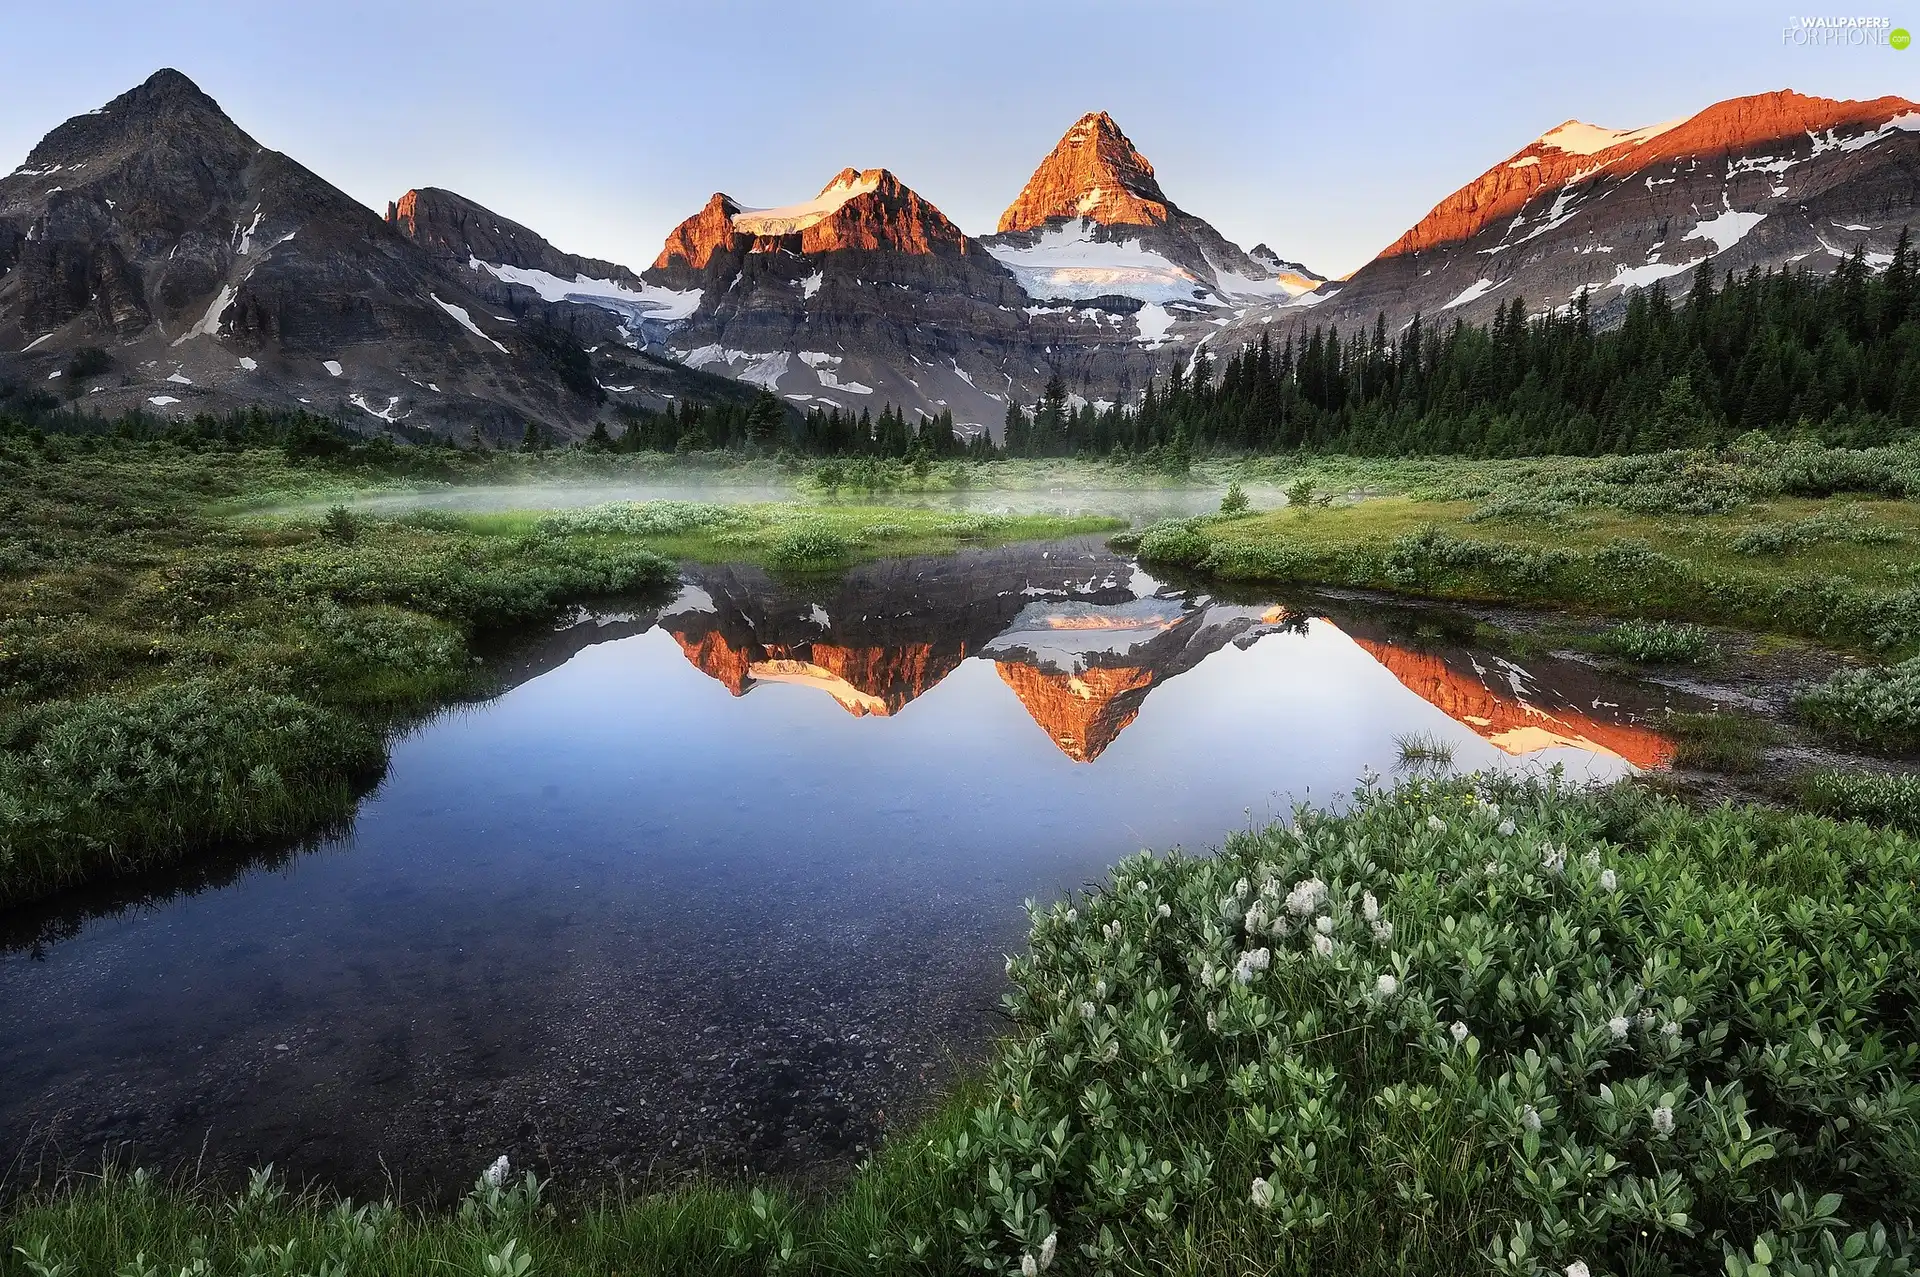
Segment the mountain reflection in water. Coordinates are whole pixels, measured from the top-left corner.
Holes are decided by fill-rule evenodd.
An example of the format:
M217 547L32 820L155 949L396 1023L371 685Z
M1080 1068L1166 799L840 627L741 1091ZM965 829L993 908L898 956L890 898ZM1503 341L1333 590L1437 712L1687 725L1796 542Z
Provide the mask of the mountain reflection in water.
M750 567L694 568L659 620L693 665L741 697L766 682L818 688L855 716L898 714L974 656L992 661L999 678L1064 755L1091 764L1134 722L1150 692L1231 644L1242 649L1271 634L1316 632L1346 637L1418 696L1513 758L1569 747L1651 770L1669 763L1672 742L1642 720L1664 709L1651 695L1636 701L1583 665L1548 658L1531 671L1503 658L1447 643L1411 646L1363 617L1330 618L1280 604L1243 605L1163 584L1120 556L1085 549L1077 553L899 561L862 568L829 585L785 581Z

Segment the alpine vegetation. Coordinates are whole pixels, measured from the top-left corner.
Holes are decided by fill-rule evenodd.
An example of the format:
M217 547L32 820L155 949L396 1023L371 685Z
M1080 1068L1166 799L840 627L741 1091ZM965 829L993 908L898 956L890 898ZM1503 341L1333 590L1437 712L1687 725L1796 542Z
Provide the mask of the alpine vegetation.
M1796 698L1796 708L1807 721L1826 734L1883 752L1902 753L1920 750L1920 656L1892 666L1839 670L1822 683L1804 691Z
M1391 793L1363 790L1345 815L1300 810L1295 826L1233 836L1215 859L1137 856L1118 865L1105 889L1034 912L1031 955L1013 959L1007 1008L1018 1027L968 1128L938 1153L957 1200L948 1221L968 1265L987 1271L1025 1270L1047 1247L1089 1272L1185 1271L1196 1252L1212 1271L1494 1273L1839 1272L1906 1272L1920 1193L1920 1038L1912 1019L1920 922L1909 886L1920 848L1901 836L1742 808L1700 815L1627 791L1596 796L1480 782L1419 781Z

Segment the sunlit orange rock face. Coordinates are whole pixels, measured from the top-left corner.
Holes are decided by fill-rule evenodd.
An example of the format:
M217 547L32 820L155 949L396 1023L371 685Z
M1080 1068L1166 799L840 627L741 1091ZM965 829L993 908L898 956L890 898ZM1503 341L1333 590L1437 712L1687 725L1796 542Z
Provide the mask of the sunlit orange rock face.
M1076 673L1054 672L1024 663L997 660L996 670L1036 723L1068 757L1080 762L1092 762L1133 722L1146 695L1158 678L1154 670L1124 666L1093 666Z
M815 687L828 693L854 716L890 716L940 682L966 659L964 645L939 651L930 643L912 643L896 646L844 646L828 643L735 645L717 630L695 637L678 630L673 634L690 663L728 688L735 696L744 695L757 682L785 682Z
M1493 691L1481 679L1453 670L1440 657L1365 638L1350 636L1408 689L1511 756L1521 756L1561 745L1614 755L1642 769L1662 768L1672 760L1673 745L1666 737L1644 726L1608 722L1562 707L1549 712Z
M723 633L714 630L693 638L684 631L670 631L691 665L726 686L734 696L744 695L751 683L749 671L753 656L745 649L734 647Z
M704 270L716 255L782 252L809 254L846 250L891 251L922 255L940 253L967 254L972 242L942 212L884 169L858 170L848 168L836 175L813 201L786 209L748 211L723 193L715 193L703 209L674 228L654 264L655 270L681 266Z
M1877 127L1917 106L1893 95L1869 101L1843 101L1807 96L1785 90L1723 101L1673 125L1619 132L1615 142L1590 151L1553 145L1553 139L1578 134L1594 146L1607 131L1569 121L1447 197L1380 256L1391 257L1468 239L1492 224L1515 216L1534 196L1587 174L1627 175L1661 162L1693 157L1708 165L1720 165L1730 156L1751 153L1786 139L1804 145L1810 136L1859 125Z
M1043 161L998 222L999 233L1031 230L1055 219L1085 218L1103 225L1157 226L1169 221L1169 206L1151 167L1109 115L1103 112L1086 114L1072 126Z
M661 253L653 264L657 270L678 263L704 270L716 252L744 251L746 245L735 242L749 238L735 235L731 218L740 207L724 193L715 192L700 212L684 220L669 235Z

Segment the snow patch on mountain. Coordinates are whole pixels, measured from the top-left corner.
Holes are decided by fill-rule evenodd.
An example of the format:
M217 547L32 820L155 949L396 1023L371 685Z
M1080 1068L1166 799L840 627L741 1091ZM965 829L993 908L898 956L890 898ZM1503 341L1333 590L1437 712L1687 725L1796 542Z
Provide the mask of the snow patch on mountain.
M737 231L758 236L777 236L797 233L817 224L832 215L853 198L876 190L879 185L878 170L869 175L851 179L841 178L834 181L813 200L794 205L755 209L743 208L732 216L732 224Z
M1149 303L1142 306L1135 316L1141 343L1156 347L1166 341L1175 318L1162 304Z
M1729 209L1716 217L1700 222L1682 238L1712 241L1716 253L1730 249L1765 218L1767 214Z
M987 244L988 252L1008 268L1028 295L1037 299L1085 300L1104 295L1120 295L1152 303L1191 299L1206 286L1187 270L1132 240L1103 240L1095 238L1100 226L1084 218L1045 229L1031 245Z
M1537 144L1570 154L1590 156L1623 144L1641 144L1684 123L1688 117L1682 117L1634 130L1611 130L1572 119L1540 137Z
M399 397L389 397L385 407L381 409L374 409L362 394L356 393L349 397L349 402L371 415L390 424L400 421L411 415L411 411L404 413L398 413L397 408L400 401Z
M543 300L595 305L628 318L670 322L688 319L697 309L704 295L701 288L677 290L646 283L636 290L611 280L595 279L579 273L571 281L541 270L485 262L470 256L469 267L510 284L518 284L533 289Z
M217 336L224 314L235 298L236 290L233 285L224 285L200 320L170 344L177 346L196 336Z
M480 329L465 308L445 301L430 293L431 300L465 329L491 344L502 354L508 353L507 348ZM330 361L328 365L329 371L336 376L340 375L337 364Z
M1450 309L1471 303L1499 286L1498 282L1488 279L1480 278L1463 290L1451 300L1444 304L1442 309Z

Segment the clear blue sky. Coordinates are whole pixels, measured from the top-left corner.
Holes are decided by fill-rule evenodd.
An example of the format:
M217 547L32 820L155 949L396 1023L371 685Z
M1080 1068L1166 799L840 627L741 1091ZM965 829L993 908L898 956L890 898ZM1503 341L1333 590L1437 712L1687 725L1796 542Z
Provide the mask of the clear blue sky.
M1168 196L1248 248L1260 240L1329 274L1354 270L1450 191L1565 118L1627 128L1687 114L1719 98L1785 87L1833 97L1920 96L1920 49L1788 49L1780 37L1793 9L1762 3L1292 3L1279 0L841 0L816 4L748 0L468 2L67 0L9 7L0 91L0 171L10 171L48 129L171 64L190 75L246 129L378 209L414 184L450 187L542 232L563 248L645 266L672 225L719 189L758 206L808 199L841 166L888 166L971 233L987 233L1043 154L1083 111L1108 109L1156 167ZM1894 23L1920 29L1920 0L1898 0Z

